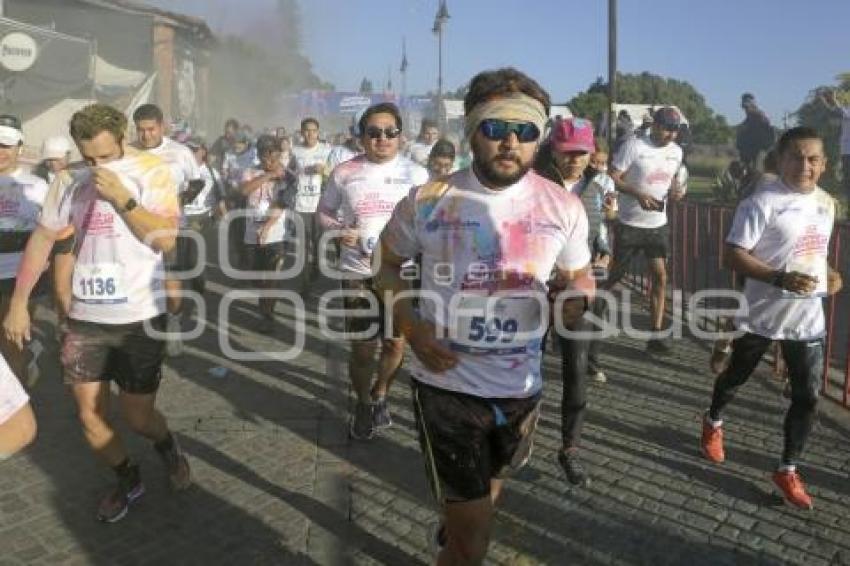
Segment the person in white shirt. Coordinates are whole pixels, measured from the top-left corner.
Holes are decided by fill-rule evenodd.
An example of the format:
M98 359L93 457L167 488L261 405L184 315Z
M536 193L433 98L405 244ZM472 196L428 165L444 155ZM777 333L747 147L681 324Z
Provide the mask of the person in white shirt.
M0 461L5 460L34 441L37 429L36 420L29 401L29 397L4 359L0 356Z
M835 200L817 184L827 165L821 136L812 128L796 127L785 132L777 144L779 179L759 186L752 195L738 205L727 239L726 255L728 267L746 278L744 293L746 303L735 319L735 326L742 334L732 342L732 352L728 367L716 379L710 408L706 413L702 428L701 449L706 458L717 463L725 461L721 413L752 373L773 340L780 341L790 380L791 400L784 422L784 450L773 480L786 500L797 507L812 509L813 503L796 468L814 423L824 367L824 338L826 334L823 297L834 295L842 288L842 276L828 264L829 247L835 216Z
M44 180L25 171L18 162L23 141L20 121L17 117L3 114L0 118L0 317L5 317L10 307L10 302L16 283L16 276L26 244L35 228L49 188ZM19 348L4 337L0 337L0 352L18 379L28 382L30 378L27 374L28 352ZM44 293L44 284L36 286L36 296ZM40 283L46 282L46 278L39 278ZM31 302L30 313L33 306Z
M420 128L419 135L416 140L409 145L407 152L408 157L417 163L426 168L431 150L440 138L440 131L435 121L430 119L423 119Z
M70 143L65 136L52 136L45 139L42 145L41 156L42 160L33 170L33 174L40 177L45 180L48 184L52 183L57 173L67 167L70 162Z
M669 253L669 233L666 208L668 199L679 200L684 197L684 190L676 184L676 174L682 163L682 150L675 142L681 120L679 113L671 107L664 107L655 112L649 136L628 138L613 159L610 174L619 193L619 222L616 228L614 265L610 272L605 287L612 288L630 268L631 259L638 253L643 253L648 262L652 283L650 302L650 325L654 335L646 344L650 352L666 354L671 351L670 339L664 337L663 329L667 282L668 278L666 260Z
M324 178L329 172L326 165L331 149L329 145L320 141L320 124L315 118L309 117L302 120L300 127L303 143L294 147L292 151L295 162L298 181L295 205L295 211L303 222L304 248L307 261L305 266L310 266L303 280L304 287L309 284L310 275L317 273L320 253L318 247L320 232L317 222L316 213L321 194Z
M395 206L407 193L410 188L427 182L428 176L425 169L399 154L402 122L398 108L389 102L369 107L360 120L359 130L365 154L345 162L334 169L319 205L320 221L324 229L341 231L340 267L348 278L342 280L343 288L349 292L345 307L355 314L346 320L347 332L358 337L352 339L352 354L349 361L349 373L358 402L350 426L351 436L358 439L370 439L377 428L389 427L392 422L386 399L389 388L402 361L404 342L396 336L383 334L383 313L376 317L357 317L357 312L381 304L381 296L374 291L371 261L379 237ZM377 380L372 387L374 357L380 337L381 345ZM369 333L370 328L380 331Z
M209 165L207 145L203 139L194 136L187 141L186 146L191 150L198 165L201 178L205 183L194 200L185 204L183 210L189 229L198 234L205 240L214 216L223 214L224 198L222 181L218 172ZM197 242L187 242L186 263L190 268L199 264L206 266L207 257L200 256ZM190 285L194 291L203 294L205 290L205 275L202 270L201 274L191 280Z
M466 134L474 153L474 166L412 190L396 208L381 236L381 262L377 286L391 301L396 326L408 340L415 356L410 362L416 423L432 491L440 506L443 523L433 530L435 542L441 546L437 564L481 564L485 559L497 501L506 475L527 462L542 401L541 342L548 323L547 283L554 269L559 283L572 292L556 297L555 305L563 305L558 319L571 326L583 315L593 295L586 216L579 198L530 170L549 113L549 96L537 83L513 68L482 73L472 80L465 100ZM422 254L421 289L418 310L410 296L401 299L398 294L410 291L410 281L403 278L403 263Z
M161 157L171 167L177 183L179 203L181 207L180 228L185 230L187 226L183 208L186 203L194 200L204 185L197 162L189 148L165 136L164 117L160 108L152 104L145 104L138 107L133 114L137 137L134 147ZM174 250L166 255L166 268L169 275L166 279L165 286L168 297L168 323L167 353L172 356L179 355L183 349L181 336L182 292L183 286L179 273L191 270L194 266L187 264L188 246L193 244L191 238L178 236L177 244Z
M243 173L240 189L246 200L247 215L244 240L251 271L278 272L282 267L285 255L284 245L285 231L285 210L291 210L294 205L297 181L293 173L285 169L280 161L281 153L279 140L275 136L263 135L257 139L256 147L260 162L259 167L246 169ZM263 333L271 333L274 328L274 309L277 299L262 296L259 300L259 308L262 320L259 330ZM258 283L262 289L271 289L276 281L270 277Z
M427 166L431 179L436 179L450 174L454 169L456 154L456 149L454 144L450 141L446 139L441 139L434 144L429 155Z
M61 359L64 380L75 399L85 438L98 457L115 471L118 485L101 501L97 515L101 521L114 522L125 516L130 505L145 493L137 465L131 462L118 432L111 425L108 413L112 380L118 385L121 411L131 429L152 441L169 473L173 489L185 489L191 482L189 464L161 413L154 407L161 378L165 343L149 330L164 331L166 306L162 296L163 252L174 248L180 212L176 184L170 167L158 157L123 145L128 120L118 109L95 103L73 114L69 131L88 167L63 171L51 187L20 264L10 310L3 323L5 337L21 348L31 336L31 321L27 306L37 279L47 265L53 242L69 233L76 233L76 258L67 327L63 335Z

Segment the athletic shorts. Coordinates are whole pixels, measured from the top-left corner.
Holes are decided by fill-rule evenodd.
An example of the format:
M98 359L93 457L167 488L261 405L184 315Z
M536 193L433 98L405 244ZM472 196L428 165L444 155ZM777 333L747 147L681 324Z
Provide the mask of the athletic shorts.
M348 292L353 292L357 295L348 296L344 298L344 306L347 313L351 312L351 316L346 315L345 330L347 334L359 334L369 332L367 336L361 337L354 341L368 341L386 338L385 310L383 301L374 288L373 278L360 279L342 280L342 289ZM375 316L370 316L367 311L371 310L374 304L378 304ZM399 338L400 334L393 328L393 338ZM353 316L356 312L358 316Z
M191 238L185 237L178 235L176 237L174 247L163 255L164 262L165 274L178 273L189 271L194 267L191 263L189 246L195 243Z
M126 324L105 324L69 319L62 341L61 362L63 369L64 382L69 385L114 380L123 392L137 394L150 394L156 392L160 384L165 350L165 341L146 334L144 321ZM164 333L166 326L166 316L162 314L150 320L152 328Z
M285 247L283 242L275 242L267 244L244 244L248 254L250 261L248 269L254 271L274 271L278 270L285 256Z
M19 410L28 403L29 398L22 386L4 359L0 356L0 425L6 422Z
M533 434L540 414L541 394L526 398L488 399L437 388L412 379L414 409L421 448L425 459L426 473L434 496L438 503L471 501L489 496L491 480L505 477L525 464L531 454Z
M630 226L619 222L616 229L615 259L621 262L625 259L629 259L638 252L642 252L647 259L666 259L669 254L669 228L667 224L657 228L642 228Z

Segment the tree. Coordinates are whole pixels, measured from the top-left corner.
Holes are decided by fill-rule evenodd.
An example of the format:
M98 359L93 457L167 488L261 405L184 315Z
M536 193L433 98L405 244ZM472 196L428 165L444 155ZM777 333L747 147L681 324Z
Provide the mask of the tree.
M728 142L732 135L732 130L722 116L716 115L712 109L708 107L703 96L689 83L644 72L640 74L617 74L618 102L635 104L672 105L678 106L688 119L691 126L694 141L698 143L719 144ZM585 117L599 124L608 108L608 84L599 76L585 92L580 93L567 103L574 115Z
M837 96L839 104L850 105L850 73L845 73L837 76L838 85L823 85L811 90L806 99L795 114L799 125L811 127L818 131L823 137L828 161L828 168L824 176L822 185L835 186L837 179L837 169L840 164L840 119L831 113L819 98L819 94L825 89L838 89Z
M372 94L374 90L372 82L366 77L364 77L361 82L359 89L359 93L364 94Z

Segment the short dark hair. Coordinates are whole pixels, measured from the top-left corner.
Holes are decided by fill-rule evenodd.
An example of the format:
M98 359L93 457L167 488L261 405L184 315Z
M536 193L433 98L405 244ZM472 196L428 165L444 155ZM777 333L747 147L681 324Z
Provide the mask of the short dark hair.
M159 123L163 123L164 117L162 110L157 106L153 104L143 104L134 111L132 117L134 122L137 123L144 120L154 120Z
M815 139L823 142L822 136L813 128L805 126L799 126L790 129L784 132L777 143L776 152L781 157L795 142L803 140L810 140Z
M430 152L429 156L429 160L436 158L447 158L454 159L456 155L456 150L454 145L449 139L440 139L435 143Z
M224 124L225 129L234 128L239 128L240 126L239 121L234 118L230 118L225 121L225 126Z
M73 114L69 126L69 133L75 142L91 140L102 132L109 131L118 143L122 141L127 128L127 118L122 112L108 105L96 103L88 106Z
M437 122L432 119L426 118L421 121L420 132L424 132L427 128L438 128Z
M301 121L300 125L300 129L303 130L307 124L313 124L317 127L315 128L320 128L320 126L319 122L316 118L312 117L306 117Z
M399 130L403 129L403 125L401 115L399 109L395 104L387 102L372 105L364 111L358 123L359 133L361 137L365 134L366 125L370 117L376 114L388 114L392 115Z
M281 147L279 138L268 134L264 134L259 136L256 142L257 155L261 156L268 153L276 151L281 151Z
M549 94L535 81L515 68L508 67L495 70L485 71L475 76L470 83L469 90L464 99L464 109L466 116L470 115L473 109L480 104L493 99L516 93L525 94L537 100L544 106L544 111L548 117L552 103Z

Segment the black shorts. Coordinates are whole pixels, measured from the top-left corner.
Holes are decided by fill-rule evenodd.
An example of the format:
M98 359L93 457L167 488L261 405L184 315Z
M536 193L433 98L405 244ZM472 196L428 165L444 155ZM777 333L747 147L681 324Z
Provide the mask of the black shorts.
M285 247L283 242L276 242L267 244L245 244L249 259L248 269L254 271L275 271L279 270L285 257Z
M638 252L642 252L647 259L666 259L669 254L669 228L667 224L657 228L642 228L630 226L619 222L616 229L615 252L615 261L621 263L628 260Z
M165 348L164 340L153 338L146 333L144 322L117 325L96 323L69 319L62 341L61 359L64 382L70 385L114 380L123 392L137 394L151 394L157 391L161 380ZM166 315L160 315L150 321L151 327L164 333L166 326Z
M434 496L438 503L471 501L490 496L490 480L504 477L511 471L521 468L530 457L533 435L540 412L541 394L526 398L488 399L437 388L414 380L412 382L414 410L421 448L425 458L426 472Z
M391 337L386 334L387 327L385 323L386 310L380 296L375 290L373 278L347 279L342 281L342 289L357 294L344 297L344 307L347 313L351 313L351 316L347 315L345 321L345 331L349 334L359 334L369 332L367 336L357 338L356 341L367 341L390 338L399 338L400 334L394 329ZM367 312L377 303L377 316L369 316Z

